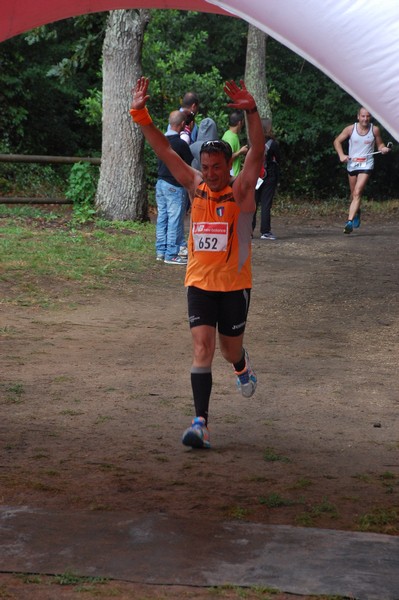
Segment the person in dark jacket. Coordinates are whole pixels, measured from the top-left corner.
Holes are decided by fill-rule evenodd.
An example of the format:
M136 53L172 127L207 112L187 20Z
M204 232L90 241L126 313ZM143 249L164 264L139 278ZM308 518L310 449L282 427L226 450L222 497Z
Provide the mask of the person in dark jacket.
M259 179L255 195L256 205L261 207L260 239L265 240L275 240L276 238L271 229L271 209L279 178L280 150L278 142L276 140L272 131L272 123L270 119L262 119L262 126L265 137L265 157L263 169ZM253 220L253 231L256 227L256 211Z

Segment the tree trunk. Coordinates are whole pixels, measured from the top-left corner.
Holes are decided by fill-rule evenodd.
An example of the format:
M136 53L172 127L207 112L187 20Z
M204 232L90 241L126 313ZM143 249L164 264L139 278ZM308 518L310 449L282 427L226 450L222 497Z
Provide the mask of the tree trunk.
M144 162L144 139L140 130L132 121L129 112L131 97L131 89L142 73L141 56L144 32L150 17L150 10L118 10L110 12L103 47L103 80L102 157L100 175L96 198L96 209L106 218L112 220L131 220L142 221L148 219L148 200L145 177Z
M246 85L248 89L254 97L257 104L259 113L262 118L271 118L271 111L268 96L268 92L266 80L266 41L268 36L262 31L249 23L248 30L247 49L246 56L245 79Z

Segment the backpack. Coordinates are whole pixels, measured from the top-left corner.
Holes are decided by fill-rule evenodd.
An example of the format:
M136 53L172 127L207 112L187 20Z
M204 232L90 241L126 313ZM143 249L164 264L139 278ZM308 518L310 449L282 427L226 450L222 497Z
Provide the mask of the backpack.
M267 153L270 148L272 140L268 140L268 141L265 145L264 158L263 162L258 178L255 189L258 190L263 183L267 176Z
M270 148L272 143L272 139L270 139L266 142L265 147L264 160L259 177L264 180L267 176L267 154Z
M265 145L265 150L263 170L264 172L263 179L270 178L279 178L280 168L279 170L280 164L279 166L280 155L278 143L275 143L272 153L270 152L274 139L269 139Z

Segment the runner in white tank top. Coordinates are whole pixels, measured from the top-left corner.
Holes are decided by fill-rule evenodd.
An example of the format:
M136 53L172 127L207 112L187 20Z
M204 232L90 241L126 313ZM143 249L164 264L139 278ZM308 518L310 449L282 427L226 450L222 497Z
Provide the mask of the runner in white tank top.
M347 169L349 173L371 171L374 167L374 157L372 154L375 144L375 137L373 131L373 126L370 122L368 130L366 133L360 133L358 123L354 123L352 134L349 139L349 152L350 160L347 164Z
M353 125L347 126L335 139L333 144L341 162L347 164L347 168L350 191L350 203L348 219L344 227L344 233L349 234L356 228L360 227L360 209L361 197L374 166L374 157L369 155L374 151L375 146L377 146L378 151L386 155L390 150L383 142L381 136L380 129L371 123L371 116L365 107L361 107L358 112L358 122ZM343 149L343 143L349 140L349 154L346 154Z

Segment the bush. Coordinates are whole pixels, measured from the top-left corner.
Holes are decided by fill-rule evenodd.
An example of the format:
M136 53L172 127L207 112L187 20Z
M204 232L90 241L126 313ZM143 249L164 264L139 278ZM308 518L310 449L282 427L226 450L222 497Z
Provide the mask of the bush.
M71 169L68 183L68 187L65 193L66 197L73 201L73 217L76 222L83 223L92 220L96 212L94 206L94 200L97 188L98 176L98 168L86 162L80 162L74 164Z

